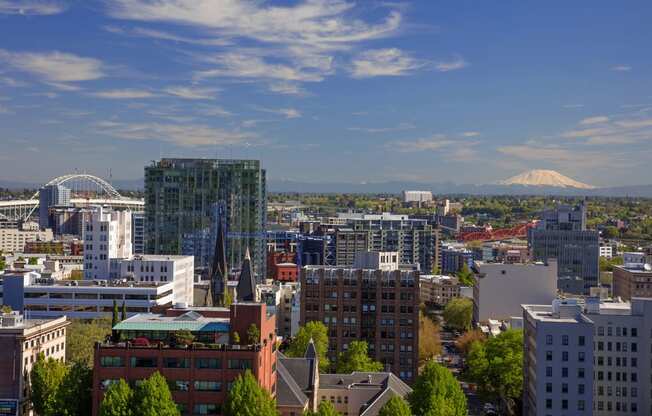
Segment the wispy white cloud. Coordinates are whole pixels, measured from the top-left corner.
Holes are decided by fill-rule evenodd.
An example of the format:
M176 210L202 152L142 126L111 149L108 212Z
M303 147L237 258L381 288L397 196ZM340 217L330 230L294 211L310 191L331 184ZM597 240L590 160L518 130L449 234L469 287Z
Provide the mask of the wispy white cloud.
M12 52L0 48L0 62L4 62L10 67L16 70L26 72L34 76L43 82L62 90L75 90L80 88L74 83L99 79L105 76L103 64L100 60L57 51L43 52Z
M440 150L456 143L457 142L448 138L444 135L437 134L430 137L411 140L405 140L388 142L386 145L387 148L394 149L401 152L409 152L432 151Z
M282 82L273 82L269 84L269 89L271 92L288 95L304 96L307 95L307 91L303 88L297 83L291 82L286 82L280 81Z
M466 131L468 132L463 132L462 135L464 137L475 137L480 136L480 132L474 131Z
M220 106L205 106L197 109L195 112L200 115L205 116L212 116L229 117L233 116L233 113L227 110Z
M440 61L435 63L435 69L440 72L447 72L457 70L464 68L468 66L468 64L465 60L458 56L453 59L448 61Z
M378 49L365 51L355 57L352 62L350 70L351 74L354 78L364 78L380 76L400 76L407 75L427 65L427 62L414 58L408 53L396 48L389 48L387 49Z
M127 123L111 121L97 123L97 131L106 135L127 140L146 141L161 141L184 147L197 147L221 145L243 145L256 139L256 135L252 133L239 131L231 131L200 124L138 123Z
M125 28L117 26L108 25L103 27L104 30L111 33L136 37L142 37L181 43L196 44L208 46L226 46L231 44L230 40L215 38L195 38L180 36L170 32L152 29L140 27L129 28Z
M610 70L622 72L626 72L631 71L632 67L628 65L617 65L610 68L612 69Z
M583 108L584 106L584 104L566 104L562 105L562 108L571 109L576 109Z
M115 89L111 90L98 91L90 93L89 95L99 98L106 99L135 99L152 98L158 95L148 90L134 89Z
M164 89L165 93L175 96L179 98L191 100L214 100L219 89L213 88L186 87L184 86L172 86Z
M416 128L415 124L402 122L395 126L387 127L350 127L346 129L353 131L359 131L369 133L381 133L399 131L407 130Z
M298 118L302 116L301 112L296 109L292 108L273 108L257 107L253 107L258 111L276 114L280 115L288 119Z
M578 123L581 125L586 125L601 124L605 123L609 121L609 117L607 116L595 116L591 117L585 118Z
M52 15L61 13L65 11L67 7L64 3L58 1L44 0L0 0L0 14L38 15Z

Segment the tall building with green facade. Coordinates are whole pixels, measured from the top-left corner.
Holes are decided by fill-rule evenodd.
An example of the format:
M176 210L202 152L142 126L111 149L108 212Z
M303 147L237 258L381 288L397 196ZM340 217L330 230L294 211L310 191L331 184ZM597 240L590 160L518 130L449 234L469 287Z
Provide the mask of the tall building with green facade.
M239 267L244 259L247 247L251 251L253 269L258 276L265 276L266 243L265 239L266 219L266 173L259 160L191 159L162 159L145 167L145 198L146 252L153 254L191 254L195 256L195 265L202 267L210 267L217 236L217 224L222 223L226 231L226 254L228 266Z

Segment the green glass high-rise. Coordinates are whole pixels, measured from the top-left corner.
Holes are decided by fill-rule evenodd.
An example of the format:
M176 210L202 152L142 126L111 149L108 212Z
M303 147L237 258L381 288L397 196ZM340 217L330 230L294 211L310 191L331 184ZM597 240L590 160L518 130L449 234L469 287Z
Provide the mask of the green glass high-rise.
M257 276L265 276L266 243L265 239L266 219L266 173L258 160L198 159L162 159L145 167L145 198L146 252L152 254L194 254L197 267L209 267L213 254L219 221L226 227L226 259L230 267L239 267L244 259L247 247L250 251L254 270Z

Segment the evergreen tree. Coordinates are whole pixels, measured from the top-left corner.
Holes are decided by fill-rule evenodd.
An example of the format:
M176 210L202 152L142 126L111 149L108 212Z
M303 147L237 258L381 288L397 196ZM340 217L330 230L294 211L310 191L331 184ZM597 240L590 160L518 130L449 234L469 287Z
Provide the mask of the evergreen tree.
M127 319L127 310L126 306L125 301L122 302L121 315L121 321L123 321Z
M341 414L335 410L334 405L330 401L324 400L319 404L316 412L308 411L304 412L304 416L341 416Z
M457 276L459 280L460 285L465 286L474 286L475 282L474 275L471 271L466 263L464 263L461 270L457 272Z
M116 300L114 298L113 303L112 322L112 328L116 326L119 322L119 318L118 305Z
M377 372L383 370L383 365L379 362L375 361L368 356L368 344L364 341L352 341L349 345L348 350L342 353L340 353L337 362L337 373L347 374L355 371L364 372Z
M111 384L105 393L99 408L99 416L130 416L134 415L132 405L134 393L128 384L121 378L117 383Z
M179 411L173 399L166 379L157 371L139 385L134 392L133 406L134 414L138 416L180 416Z
M255 378L248 369L244 374L239 375L234 382L224 404L223 413L226 416L277 416L278 414L275 401L266 390L262 389Z
M92 370L82 362L75 362L68 370L57 392L57 402L59 403L61 415L66 416L83 416L92 414Z
M52 358L45 359L44 355L40 353L32 369L30 377L31 381L31 399L35 412L40 416L52 416L59 415L58 391L67 373L68 369L63 363Z
M327 357L328 345L328 332L326 326L322 323L318 321L311 321L306 323L302 328L301 326L285 354L290 357L303 357L310 341L311 338L315 345L318 355L320 372L328 371L330 364Z
M412 416L412 413L408 403L400 396L394 396L387 402L383 406L379 411L378 416Z
M458 382L449 370L433 361L429 361L425 366L420 374L417 378L413 387L413 391L409 397L412 413L416 415L425 416L467 416L467 405L466 398Z

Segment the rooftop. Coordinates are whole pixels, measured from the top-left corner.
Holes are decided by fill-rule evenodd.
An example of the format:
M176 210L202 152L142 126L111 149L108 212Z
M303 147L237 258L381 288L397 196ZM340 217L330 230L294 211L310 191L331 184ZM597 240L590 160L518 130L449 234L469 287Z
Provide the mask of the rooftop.
M113 329L119 331L127 330L136 331L158 331L167 332L183 330L187 330L191 332L221 332L228 333L230 328L229 318L220 318L206 317L194 311L190 311L182 315L174 317L148 313L135 315L117 324Z

